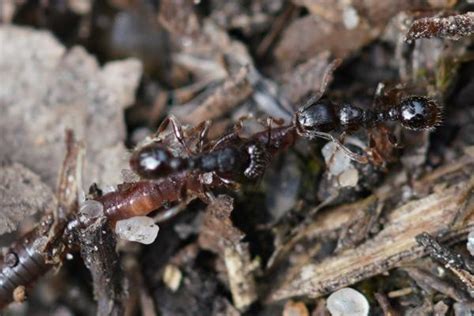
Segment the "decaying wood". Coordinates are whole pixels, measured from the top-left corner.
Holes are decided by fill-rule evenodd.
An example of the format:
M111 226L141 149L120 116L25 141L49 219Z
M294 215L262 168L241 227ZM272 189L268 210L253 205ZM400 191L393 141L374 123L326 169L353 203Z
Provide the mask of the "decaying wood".
M286 272L284 282L271 293L271 300L278 300L296 296L304 296L317 297L375 275L406 263L423 256L423 248L417 245L415 237L422 233L426 232L439 237L440 242L449 242L458 241L466 236L468 230L474 226L474 207L470 206L463 225L451 226L453 220L464 205L474 185L474 178L469 176L474 168L473 158L464 158L462 164L458 164L458 169L451 169L451 173L441 171L434 171L439 176L427 183L425 179L420 179L417 186L424 186L428 193L427 195L408 202L388 212L385 216L385 226L377 235L354 249L348 249L336 255L327 258L319 263L313 261L309 256L301 266L291 268ZM345 212L335 210L315 219L319 226L319 232L343 227L354 214L345 218L344 213L350 212L351 205L346 205L341 207ZM394 190L383 199L401 200L400 193ZM352 205L354 212L358 211L354 207L361 206L359 202ZM306 234L315 234L319 233L307 229Z
M244 310L252 304L257 298L256 285L252 271L254 267L251 262L250 251L247 243L240 243L235 245L231 245L225 248L224 253L224 260L228 275L230 287L235 307L240 310Z
M452 252L449 248L444 247L433 238L430 234L426 233L422 233L416 237L417 242L424 247L427 253L435 260L439 262L447 269L448 269L465 284L469 291L474 291L474 277L467 269L461 256Z
M385 294L379 293L374 293L374 296L381 308L382 308L384 316L395 316L399 315L392 307L388 299Z
M116 243L115 235L111 229L106 217L101 216L95 219L93 223L87 227L82 229L78 235L81 246L81 255L92 276L95 298L98 303L97 315L103 316L114 315L122 315L124 311L124 305L127 301L126 282L125 276L121 268L119 258L115 249Z
M257 298L256 284L253 273L254 267L252 263L248 243L242 242L244 235L241 231L234 227L230 219L230 214L233 209L233 199L225 195L221 195L208 206L204 220L204 226L199 238L199 243L201 247L216 252L223 260L227 270L227 274L234 305L238 310L244 310L254 302Z
M421 38L433 38L431 37L445 38L457 40L474 34L474 12L466 12L468 13L444 17L428 17L415 20L411 26L406 36L406 40L409 41Z

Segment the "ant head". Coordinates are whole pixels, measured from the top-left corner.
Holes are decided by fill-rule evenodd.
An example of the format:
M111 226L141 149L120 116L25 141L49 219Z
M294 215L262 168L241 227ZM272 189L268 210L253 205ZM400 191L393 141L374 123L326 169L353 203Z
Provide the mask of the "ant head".
M403 99L399 105L399 120L402 126L408 129L417 130L429 129L438 125L441 121L441 109L438 104L429 98L418 96L413 96Z
M314 132L325 132L330 131L336 127L338 122L337 115L335 112L335 106L328 100L322 99L324 100L317 100L311 103L307 103L298 110L295 115L295 124L299 133L308 135Z
M180 159L173 156L171 152L166 147L159 143L153 143L140 148L131 154L129 163L133 171L141 177L147 179L152 179L166 176L178 168L181 163Z

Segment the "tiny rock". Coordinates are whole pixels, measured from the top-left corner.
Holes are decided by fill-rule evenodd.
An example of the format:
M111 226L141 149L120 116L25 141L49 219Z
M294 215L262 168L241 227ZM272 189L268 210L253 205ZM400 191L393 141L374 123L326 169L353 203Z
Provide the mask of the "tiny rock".
M174 292L178 289L182 279L182 274L178 267L174 265L170 264L165 267L165 268L163 276L163 281L167 286L168 288Z
M157 236L159 231L159 227L155 224L152 218L145 216L137 216L129 219L121 220L116 223L115 231L120 238L126 240L137 242L144 244L149 244L153 243Z
M103 216L103 204L95 200L86 200L80 205L79 214L79 218L81 221L85 221L88 219L92 219L97 218Z
M359 292L351 288L343 288L335 292L330 295L327 300L327 307L332 316L364 316L368 315L369 311L369 304L365 296Z
M474 230L471 230L469 234L468 235L467 244L467 248L470 254L474 257Z

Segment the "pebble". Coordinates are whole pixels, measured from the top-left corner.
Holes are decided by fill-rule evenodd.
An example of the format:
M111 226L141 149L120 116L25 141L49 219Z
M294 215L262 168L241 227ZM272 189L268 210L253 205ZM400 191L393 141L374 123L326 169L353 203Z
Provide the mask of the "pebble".
M455 303L453 304L454 314L456 316L471 316L474 314L474 310L472 305L468 303Z
M469 234L468 235L467 244L467 248L470 254L474 257L474 230L471 230Z
M322 154L325 160L326 165L328 169L328 173L332 176L337 177L338 181L338 185L341 187L353 187L357 185L359 178L359 173L353 165L350 157L341 149L333 142L328 142L322 149Z
M364 316L368 315L369 311L369 304L365 296L359 292L351 288L343 288L338 290L330 295L327 300L326 306L332 316Z
M104 209L102 203L99 202L95 200L86 200L80 205L79 212L79 220L82 222L86 222L87 220L94 219L100 217L104 215Z
M137 216L127 219L121 220L116 223L115 230L116 234L122 239L137 242L144 244L149 244L153 243L157 236L159 231L159 227L155 224L153 219L149 217L145 216Z

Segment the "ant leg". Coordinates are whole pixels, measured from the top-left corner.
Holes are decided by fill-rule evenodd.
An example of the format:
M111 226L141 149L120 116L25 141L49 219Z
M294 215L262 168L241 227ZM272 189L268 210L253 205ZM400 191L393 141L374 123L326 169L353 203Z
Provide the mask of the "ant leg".
M247 115L241 116L235 124L232 131L218 139L214 144L212 148L212 150L214 150L221 147L226 144L235 140L240 139L240 138L239 134L243 127L243 122L253 117L251 113Z
M397 138L393 132L390 129L383 125L382 125L378 127L384 134L386 138L394 148L402 148L403 146L399 143Z
M270 143L271 139L271 136L272 124L275 120L270 116L264 120L260 118L257 119L257 122L261 125L265 127L268 135L267 138L267 147Z
M207 120L201 123L196 127L196 131L200 131L199 132L197 147L197 152L202 152L204 147L204 143L207 138L207 134L208 134L211 123L211 121Z
M384 158L377 147L377 142L374 136L373 130L369 128L368 132L369 146L367 150L367 154L370 158L371 163L377 166L381 166L385 163L385 159Z
M327 88L327 87L332 80L333 74L336 69L341 65L342 61L343 60L338 58L338 59L333 60L326 68L322 78L320 89L319 88L318 95L319 93L318 99L326 92Z
M364 155L360 155L352 151L345 146L336 138L330 134L329 133L321 132L312 132L312 135L318 137L328 140L333 142L340 148L353 160L357 162L362 164L366 164L369 162L368 158Z
M245 115L240 116L234 126L234 130L237 132L239 132L243 127L243 122L247 120L253 119L254 118L253 114L250 113Z
M155 131L153 135L153 139L158 138L163 131L166 130L167 126L168 126L169 122L168 118L165 118L158 127L156 131Z
M185 206L187 205L186 201L181 203L168 209L164 209L164 210L159 212L156 216L153 217L155 223L160 223L174 217L182 211L185 210Z
M272 117L267 117L265 125L267 129L267 145L268 147L271 141L271 135L273 119ZM259 119L259 121L263 126L263 124Z
M217 177L220 181L226 185L233 187L239 186L238 185L238 183L236 181L230 180L226 178L220 176L214 172L213 171L213 176Z
M347 136L347 132L345 131L344 131L339 135L338 139L341 144L343 144L346 136Z
M164 131L168 126L171 122L172 129L173 127L173 132L175 136L178 141L183 147L188 155L191 155L191 151L188 147L185 141L184 133L182 129L182 127L178 120L173 116L171 115L162 122L158 129L156 133L158 135Z
M258 119L257 121L262 125L267 128L268 134L267 145L269 145L271 140L271 132L273 127L272 126L273 123L278 126L280 126L284 124L284 119L272 118L274 117L268 116L264 122L262 119Z

